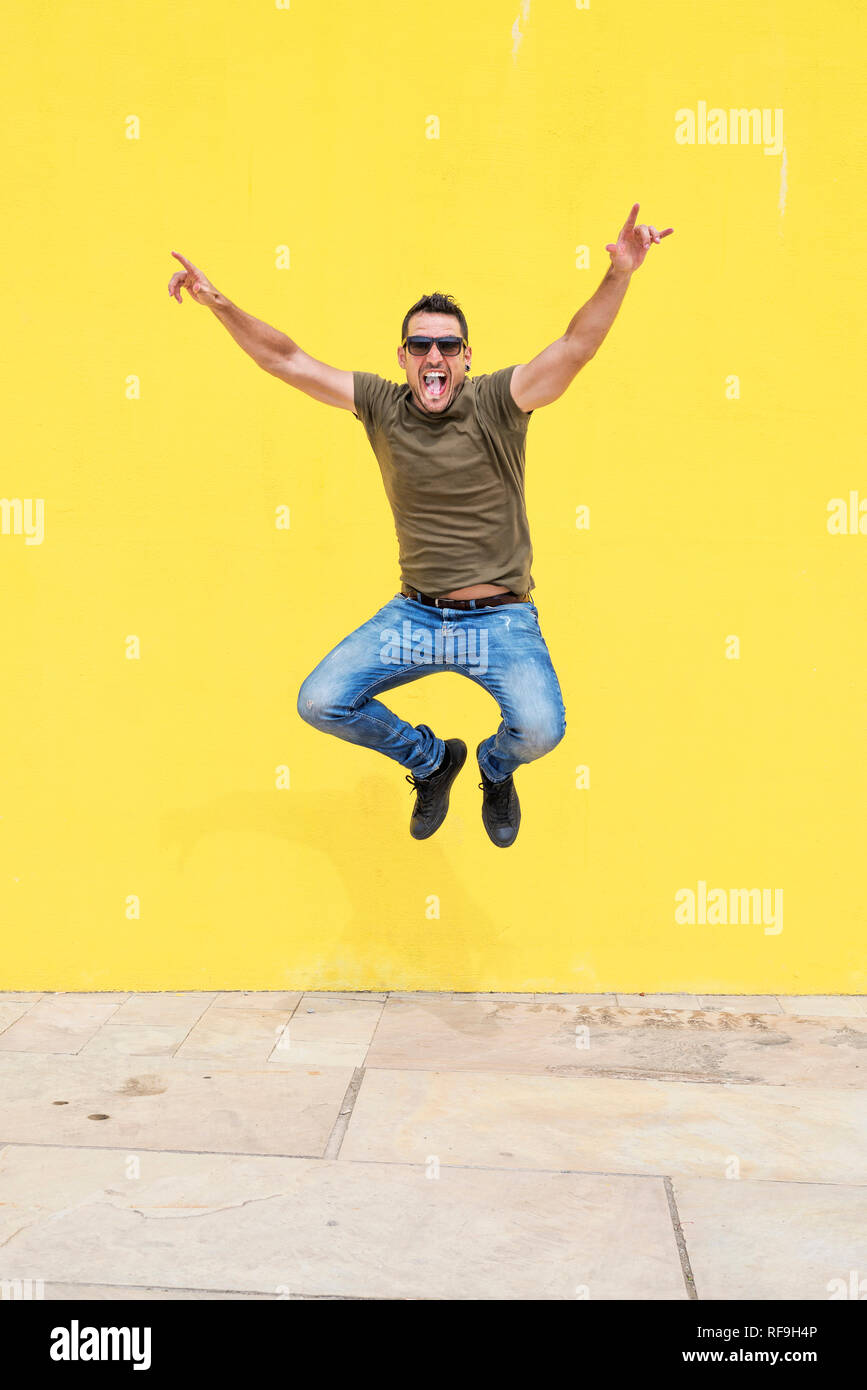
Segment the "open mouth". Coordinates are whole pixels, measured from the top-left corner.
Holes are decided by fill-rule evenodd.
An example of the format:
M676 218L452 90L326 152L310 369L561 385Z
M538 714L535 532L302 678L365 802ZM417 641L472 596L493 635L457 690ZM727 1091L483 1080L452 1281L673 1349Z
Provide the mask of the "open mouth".
M445 393L447 385L447 375L444 371L435 369L422 374L422 384L426 395L433 399L442 397Z

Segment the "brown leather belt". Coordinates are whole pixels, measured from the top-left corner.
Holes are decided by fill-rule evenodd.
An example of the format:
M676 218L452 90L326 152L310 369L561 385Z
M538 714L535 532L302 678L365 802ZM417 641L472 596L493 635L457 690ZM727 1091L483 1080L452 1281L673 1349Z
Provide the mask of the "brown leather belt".
M406 585L401 585L401 592L404 596L426 605L441 608L448 608L472 610L478 608L526 602L532 597L529 592L523 595L518 595L510 591L505 593L486 596L475 599L437 598L424 594Z

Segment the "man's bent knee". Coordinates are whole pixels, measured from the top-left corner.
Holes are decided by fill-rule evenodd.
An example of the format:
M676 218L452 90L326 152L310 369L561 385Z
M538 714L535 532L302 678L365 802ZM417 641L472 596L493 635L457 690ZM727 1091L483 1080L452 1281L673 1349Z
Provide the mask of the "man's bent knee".
M302 684L297 699L297 712L302 719L313 725L320 725L328 721L329 715L330 702L326 698L322 686L308 678Z
M565 717L561 715L546 723L538 725L526 731L524 740L527 756L531 760L541 757L550 752L558 745L565 735L566 727Z

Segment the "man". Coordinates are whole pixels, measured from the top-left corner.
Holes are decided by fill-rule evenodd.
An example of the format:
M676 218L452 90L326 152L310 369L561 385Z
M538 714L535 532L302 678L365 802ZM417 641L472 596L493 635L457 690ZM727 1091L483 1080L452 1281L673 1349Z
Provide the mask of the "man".
M652 245L673 232L635 223L639 206L634 204L610 252L610 267L596 292L574 317L565 333L531 361L470 380L471 351L465 314L449 295L426 295L405 315L397 357L407 381L402 386L371 373L338 370L311 357L283 333L250 316L220 293L194 265L173 251L185 269L172 275L168 291L180 302L183 287L196 302L208 305L235 340L263 369L322 402L351 411L363 425L378 462L395 521L401 570L401 592L327 654L300 687L298 714L314 727L385 754L403 766L416 796L409 829L414 839L428 839L446 819L451 786L466 759L467 747L459 737L443 741L426 725L410 726L374 697L435 670L455 670L481 684L497 701L502 717L497 733L479 743L476 752L481 777L483 825L497 847L513 845L520 825L520 807L512 776L518 767L552 750L565 734L565 713L561 692L530 593L532 550L524 500L525 437L531 412L558 399L605 339L634 273Z

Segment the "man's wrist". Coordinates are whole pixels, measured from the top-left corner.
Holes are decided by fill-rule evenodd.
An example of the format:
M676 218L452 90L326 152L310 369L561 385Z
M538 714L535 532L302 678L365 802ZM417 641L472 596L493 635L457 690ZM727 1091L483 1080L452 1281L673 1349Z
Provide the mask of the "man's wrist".
M612 263L609 268L605 278L609 283L618 284L628 284L633 273L632 269L619 268Z

